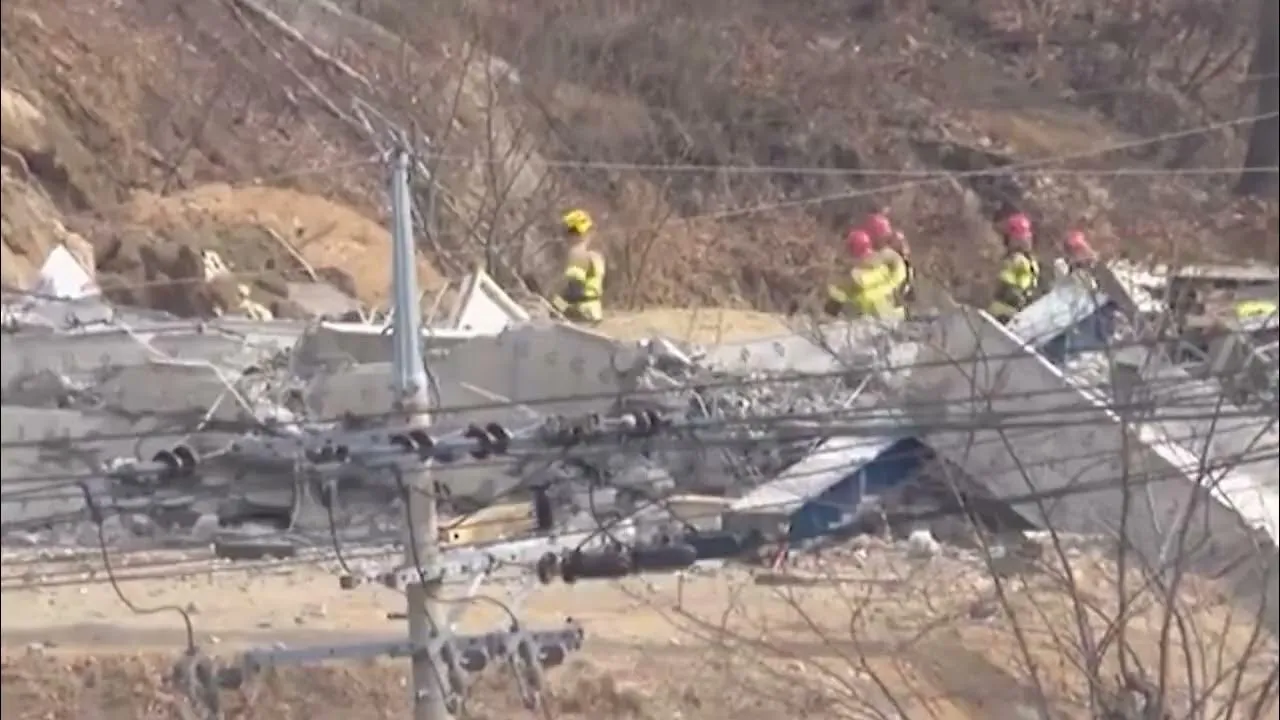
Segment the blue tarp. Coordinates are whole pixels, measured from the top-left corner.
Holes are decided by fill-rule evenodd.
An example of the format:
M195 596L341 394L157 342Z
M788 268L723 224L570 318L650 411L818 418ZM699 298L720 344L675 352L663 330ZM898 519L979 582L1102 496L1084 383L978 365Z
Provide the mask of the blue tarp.
M851 522L854 512L863 500L896 487L913 478L930 451L922 442L914 438L904 438L892 442L869 461L857 466L846 466L839 479L832 483L820 494L804 504L791 516L788 540L794 544L821 537Z

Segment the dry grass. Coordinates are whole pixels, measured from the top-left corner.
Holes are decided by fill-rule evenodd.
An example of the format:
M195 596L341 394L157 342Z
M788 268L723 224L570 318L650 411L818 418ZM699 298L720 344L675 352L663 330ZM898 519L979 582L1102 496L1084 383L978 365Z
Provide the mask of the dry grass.
M60 219L97 246L104 271L130 281L170 274L115 250L189 242L112 211L139 189L158 196L209 194L221 185L257 181L338 202L300 223L315 234L313 256L349 270L355 286L372 299L380 250L364 251L354 220L325 236L325 218L351 210L381 223L383 172L364 161L375 148L351 109L358 99L405 128L414 122L454 158L439 168L442 233L423 244L439 274L458 275L482 257L503 283L539 262L549 220L566 204L596 209L612 261L612 303L630 307L748 306L777 312L817 292L838 257L838 239L848 224L872 207L891 206L913 239L921 271L962 298L982 299L985 258L996 251L983 229L993 208L1010 201L1040 215L1048 241L1066 226L1086 226L1106 250L1177 259L1273 254L1276 207L1229 203L1222 193L1232 178L1021 178L913 181L799 173L663 172L577 168L546 162L564 159L650 164L751 165L954 171L985 155L987 163L1092 153L1112 143L1215 121L1211 109L1245 102L1225 91L1243 71L1236 42L1249 27L1234 2L1202 18L1161 2L1135 8L1161 20L1128 28L1137 57L1111 40L1134 15L1087 2L986 3L936 14L909 3L887 10L872 2L849 9L821 2L781 13L767 3L675 8L670 1L526 4L501 1L433 9L429 19L395 2L364 3L340 18L307 5L277 4L278 14L344 69L289 39L234 0L187 5L164 0L102 6L80 0L53 8L19 0L5 5L5 90L22 93L44 118L40 123L6 121L6 147L32 171L5 184L28 183L54 206L25 214L6 201L6 259L33 267L51 240L35 231ZM1076 168L1224 166L1239 156L1239 132L1218 132L1075 161ZM238 213L184 231L217 248L251 242L268 258L270 242L231 231ZM299 210L295 196L261 192L252 207L268 226L289 225ZM1075 20L1085 11L1096 13L1096 27Z

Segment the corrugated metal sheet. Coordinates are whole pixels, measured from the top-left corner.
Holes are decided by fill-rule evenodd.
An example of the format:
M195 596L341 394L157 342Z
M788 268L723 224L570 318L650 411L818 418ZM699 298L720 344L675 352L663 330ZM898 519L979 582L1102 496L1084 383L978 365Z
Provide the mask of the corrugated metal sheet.
M784 472L777 478L756 488L733 503L729 510L737 512L761 512L791 514L800 509L804 504L817 497L872 461L901 438L884 436L880 437L842 437L830 439L809 456Z
M1084 282L1072 278L1059 283L1045 295L1016 315L1006 327L1014 336L1035 347L1041 347L1075 328L1099 312L1110 302L1109 298Z

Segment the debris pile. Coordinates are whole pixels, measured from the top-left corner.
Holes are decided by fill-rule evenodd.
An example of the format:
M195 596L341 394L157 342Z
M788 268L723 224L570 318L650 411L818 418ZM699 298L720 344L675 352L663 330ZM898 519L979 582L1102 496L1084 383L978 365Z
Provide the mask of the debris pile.
M1128 442L1117 414L1098 409L1107 396L1160 399L1150 363L1136 362L1132 378L1085 379L1086 351L1061 339L1080 313L1068 304L1070 289L1058 288L1004 329L963 308L939 319L890 329L846 323L764 340L696 349L661 340L624 344L571 325L515 317L488 292L483 305L454 312L473 326L423 329L435 400L433 435L498 424L509 431L538 428L554 417L591 418L646 411L674 421L659 435L616 436L608 445L438 458L432 476L449 515L465 517L495 503L548 503L556 526L591 532L605 519L633 518L643 509L651 536L696 525L668 510L673 494L723 498L713 511L730 532L780 533L791 547L829 546L857 533L885 529L905 537L927 528L938 542L962 544L969 539L944 527L946 517L964 516L993 534L1061 523L1060 531L1095 532L1087 507L1115 514L1109 466L1065 449L1095 443L1095 455L1164 469L1172 489L1189 478L1188 452L1149 433ZM133 325L12 330L3 335L4 533L17 544L96 544L95 510L114 517L103 532L114 545L150 547L213 543L228 557L289 554L306 547L387 545L402 517L400 491L387 464L365 461L391 449L401 420L391 414L390 346L381 325L252 320L226 316L206 321L136 318ZM1275 535L1265 507L1241 504L1262 474L1275 478L1273 457L1237 467L1226 489L1243 500L1207 506L1216 523L1244 518ZM1013 419L1075 407L1071 421L1031 426L1015 449L975 415L980 401L1001 403ZM985 389L954 362L976 350L1000 361L1009 389ZM1257 419L1242 413L1237 427L1189 428L1213 434L1212 457L1239 456L1233 434L1256 434ZM1023 462L1039 463L1035 492L1064 491L1045 516L1013 498L1029 490ZM509 531L468 532L468 537L515 537L533 530L532 518L518 518ZM1196 385L1184 373L1164 385L1185 390ZM1155 495L1158 503L1176 503L1177 491ZM1255 546L1254 538L1232 532L1230 540ZM1150 427L1168 435L1168 419ZM1065 492L1083 482L1094 490Z

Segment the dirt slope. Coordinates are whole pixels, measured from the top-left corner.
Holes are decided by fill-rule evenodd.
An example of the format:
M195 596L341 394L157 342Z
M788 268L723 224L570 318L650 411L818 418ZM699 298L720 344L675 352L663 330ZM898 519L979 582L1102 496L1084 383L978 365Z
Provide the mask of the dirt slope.
M35 3L18 2L4 7L4 243L6 284L26 285L52 244L72 233L90 241L106 286L129 285L122 298L188 313L209 312L208 298L197 282L198 250L214 249L269 300L282 296L281 282L323 275L372 304L384 300L389 270L389 237L379 212L380 168L368 161L373 146L343 135L314 115L288 111L288 99L263 95L271 74L238 78L255 58L242 37L238 48L222 44L226 34L199 20L199 10L177 12L177 5L75 3L53 12ZM440 275L424 260L421 276L428 289L441 285Z
M612 260L614 305L789 307L830 273L842 229L868 208L889 207L914 240L920 268L964 297L983 292L982 260L995 254L986 219L1001 206L1020 206L1042 217L1046 246L1067 226L1085 226L1101 247L1127 255L1276 257L1276 208L1230 200L1230 175L917 175L923 172L981 172L1028 163L1057 172L1122 168L1161 172L1238 163L1243 126L1194 133L1251 109L1243 76L1251 17L1235 3L1192 18L1154 3L1138 21L1104 3L1074 0L1070 11L1033 15L1002 0L939 9L908 4L817 2L798 9L755 0L726 7L646 0L621 7L571 0L532 4L497 0L426 12L393 0L349 4L299 0L44 4L17 0L4 5L4 281L22 285L50 247L72 232L92 244L100 270L117 284L189 282L191 249L217 248L271 300L284 281L307 273L279 239L301 242L305 261L371 303L380 300L386 249L382 167L371 159L397 129L416 126L442 156L435 167L440 234L422 238L429 286L483 261L506 284L547 262L548 221L564 206L594 209ZM209 299L198 288L173 292L133 291L124 297L187 312L206 312ZM713 171L702 166L769 166L769 171ZM1119 53L1136 42L1141 62ZM605 167L577 167L575 161L615 163Z

